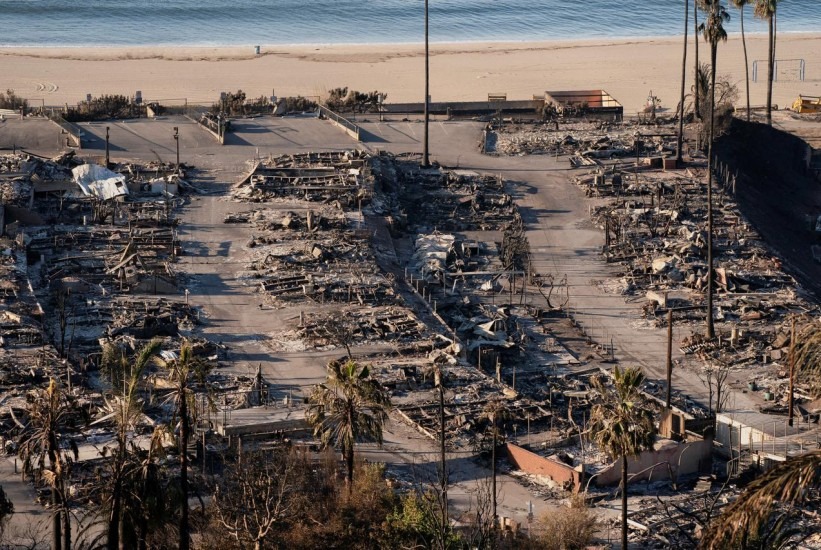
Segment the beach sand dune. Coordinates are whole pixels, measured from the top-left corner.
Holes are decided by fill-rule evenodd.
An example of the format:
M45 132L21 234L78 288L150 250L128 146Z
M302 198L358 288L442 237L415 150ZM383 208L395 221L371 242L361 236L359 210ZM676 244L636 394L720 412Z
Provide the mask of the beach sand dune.
M2 87L47 105L75 104L89 94L117 93L131 95L139 89L146 99L184 100L193 103L213 103L222 91L242 89L251 97L269 94L318 96L335 87L387 92L389 102L422 101L424 54L422 45L380 45L263 46L258 57L251 47L206 47L19 48L0 49L0 71ZM682 38L599 40L516 43L470 43L434 44L431 48L431 94L433 101L480 100L490 93L506 93L509 99L526 99L549 90L604 88L624 104L627 115L636 112L645 105L650 91L661 99L662 106L674 111L678 102L681 71ZM821 34L784 34L778 37L779 81L774 84L774 102L783 107L791 104L798 94L821 95ZM744 64L740 35L733 35L719 50L719 73L739 85L739 105L744 103ZM766 35L748 36L749 62L758 61L758 80L751 84L751 104L764 105L766 94ZM699 58L709 61L709 50L702 40ZM805 81L798 80L798 65L803 58ZM692 68L693 40L691 35L688 66ZM689 68L687 87L689 91L693 73Z

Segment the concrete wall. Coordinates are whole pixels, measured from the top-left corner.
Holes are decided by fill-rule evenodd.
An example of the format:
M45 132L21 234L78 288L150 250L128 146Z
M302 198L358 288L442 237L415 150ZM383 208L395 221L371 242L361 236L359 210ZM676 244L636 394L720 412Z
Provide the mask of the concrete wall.
M674 478L689 475L703 473L709 473L711 469L712 440L698 440L678 443L664 438L656 442L654 450L646 451L637 457L628 457L628 472L630 476L630 482L650 479L655 480L661 480L670 479L671 471ZM617 485L621 481L621 460L619 459L593 478L593 483L599 486Z
M568 465L558 461L543 457L516 445L508 443L505 446L509 460L515 467L524 472L531 474L547 476L561 485L571 484L575 493L581 488L582 478L582 472Z
M331 110L323 106L319 106L318 110L319 114L319 117L327 120L344 131L354 139L360 142L360 127L354 123Z
M513 100L509 101L446 102L429 102L429 113L434 114L445 114L449 111L453 114L485 114L494 113L501 109L505 113L533 113L544 105L544 100ZM383 105L382 109L384 113L424 113L424 103L391 103Z
M82 131L80 127L63 119L58 113L48 118L64 132L64 137L66 140L66 146L75 147L78 149L82 149Z

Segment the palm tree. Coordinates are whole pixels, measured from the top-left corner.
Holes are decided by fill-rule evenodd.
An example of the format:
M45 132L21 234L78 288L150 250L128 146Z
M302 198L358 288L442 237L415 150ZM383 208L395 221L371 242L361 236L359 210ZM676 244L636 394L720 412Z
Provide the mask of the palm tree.
M742 546L749 533L755 533L767 527L774 511L782 504L798 505L811 493L810 489L821 489L821 451L817 450L800 456L788 458L749 484L742 495L726 508L722 514L711 523L699 547L709 550ZM796 339L794 355L796 373L809 381L815 393L821 393L820 377L821 373L821 324L817 320L801 331Z
M119 365L108 365L107 369L111 377L113 396L109 404L113 412L116 429L115 434L116 448L112 452L112 475L106 482L109 488L108 502L109 508L107 549L112 550L125 548L126 524L130 513L123 508L125 483L129 473L129 449L130 443L129 432L133 430L143 413L141 400L138 395L138 388L146 367L162 345L160 340L153 340L141 348L132 365L122 353L118 359ZM108 449L103 448L103 455L107 455Z
M740 23L744 56L745 68L746 90L747 122L750 122L750 97L749 74L749 67L744 25L744 8L753 0L731 0L735 6L740 12Z
M775 37L775 19L777 10L778 0L755 0L754 13L756 17L766 20L768 25L768 61L767 84L767 97L766 104L767 124L772 126L772 91L774 75Z
M126 497L134 502L132 506L126 504L125 508L130 510L135 515L132 519L135 525L135 532L138 550L148 550L148 535L152 529L167 524L169 516L168 511L167 496L162 485L160 477L160 467L157 460L164 453L163 440L167 434L167 430L163 427L159 427L154 430L146 453L138 458L136 453L132 454L132 465L127 483L129 489L126 493Z
M179 550L188 550L190 546L189 512L188 499L189 490L188 475L188 449L191 427L196 421L195 390L196 385L204 385L209 369L207 364L194 358L192 348L188 342L184 342L181 346L178 359L166 363L168 370L168 381L172 388L168 398L174 404L174 417L179 420L180 434L179 440L181 512L179 522Z
M72 459L77 460L79 452L74 439L69 439L70 454L60 448L59 437L77 423L78 411L73 399L63 391L55 380L51 379L47 388L35 392L28 408L29 421L21 436L18 454L23 464L24 472L46 482L51 489L52 509L52 548L56 550L71 550L71 520L67 500L66 480L69 476Z
M630 367L623 370L615 367L613 379L614 385L612 389L606 386L604 376L593 378L592 383L596 393L597 402L592 409L588 428L596 444L613 459L621 457L622 467L622 476L621 485L622 497L621 540L623 549L627 549L627 490L628 474L627 461L629 456L636 456L645 450L652 448L655 437L655 427L652 412L641 405L640 388L645 379L640 367Z
M711 339L715 336L713 317L714 280L713 273L713 223L712 200L713 165L713 154L715 119L715 91L718 42L727 40L727 34L723 24L729 21L730 17L720 0L702 0L705 6L710 9L706 20L700 27L706 41L710 44L711 62L710 110L708 157L707 214L707 244L708 264L707 315L707 338Z
M677 153L676 160L679 165L682 161L683 147L683 126L685 107L684 109L686 76L687 46L689 19L689 0L684 0L685 7L684 26L684 38L682 64L682 72L679 111L679 124L677 140Z
M328 373L326 382L315 386L307 399L308 407L306 413L307 421L313 429L314 435L320 437L323 445L339 448L346 463L348 490L352 489L353 484L355 443L365 441L376 441L380 446L383 441L383 427L388 418L388 413L391 408L390 397L378 381L370 377L370 368L366 365L360 365L353 360L344 362L332 361L327 365Z

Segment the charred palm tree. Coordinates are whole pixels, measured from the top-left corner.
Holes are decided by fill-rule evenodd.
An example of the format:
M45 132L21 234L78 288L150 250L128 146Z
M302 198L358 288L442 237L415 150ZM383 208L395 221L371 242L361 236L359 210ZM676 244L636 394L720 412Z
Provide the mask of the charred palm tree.
M163 488L164 481L158 461L165 453L163 441L169 433L163 426L154 429L147 451L133 449L130 457L131 461L125 486L124 499L125 497L124 510L130 513L130 521L133 526L134 536L138 550L147 550L149 534L154 530L168 524L171 516L167 495Z
M775 21L777 10L778 0L755 0L754 13L756 17L766 20L768 25L768 56L767 79L767 89L766 110L767 124L772 126L772 91L774 75L775 47Z
M713 265L713 222L712 199L713 169L713 152L715 125L715 96L717 51L719 42L727 41L727 34L723 25L731 18L719 0L701 0L709 10L706 21L700 27L706 41L710 44L711 62L710 110L708 155L707 214L707 253L708 257L707 314L706 337L711 340L715 335L713 313L714 286Z
M78 426L80 417L79 410L73 398L64 392L55 380L51 379L47 388L33 392L28 409L28 422L21 436L18 453L25 473L34 476L36 480L45 482L50 487L52 507L52 548L58 550L70 550L72 538L71 533L71 519L67 499L68 492L66 482L69 476L72 463L77 460L79 452L74 439L68 438L68 450L62 449L60 443L61 435Z
M700 547L709 550L743 547L749 533L757 533L770 527L771 520L781 505L801 507L802 503L812 497L814 491L821 489L821 451L817 450L800 456L788 458L748 485L743 494L726 508L720 516L709 525ZM821 325L816 321L799 333L795 344L794 355L795 367L798 375L808 380L816 395L821 394Z
M111 476L106 481L108 489L107 502L108 506L107 549L113 550L126 548L125 538L127 534L127 519L131 514L123 508L126 479L132 466L129 455L132 450L130 434L143 414L142 402L138 394L139 385L146 368L159 349L161 341L153 340L141 348L132 363L121 353L118 359L120 365L108 365L107 369L111 376L113 394L108 403L115 423L115 437L116 447L110 451L107 447L103 447L103 456L111 455Z
M345 362L332 361L328 365L328 373L326 382L314 387L308 398L307 420L315 435L321 439L323 445L339 448L346 463L348 490L353 486L355 443L365 441L374 441L381 445L383 441L383 427L388 418L388 413L391 408L390 397L378 381L370 377L370 371L367 365L360 365L351 359Z
M652 448L655 437L655 427L652 412L640 403L640 389L645 377L639 368L627 368L621 371L617 366L614 371L613 387L606 386L604 376L592 379L597 401L592 409L588 429L597 445L609 456L613 459L621 458L622 468L622 478L621 483L622 499L621 536L622 548L627 549L627 505L628 457L639 455L642 451Z
M186 550L190 549L190 533L188 496L189 492L188 469L188 447L192 426L196 424L195 390L197 386L204 387L206 383L206 377L210 369L206 363L195 358L191 346L188 342L184 342L180 349L178 358L166 363L168 370L168 381L171 387L169 399L173 404L175 421L179 424L180 475L179 480L180 491L179 550Z
M744 23L744 13L746 5L750 4L754 0L732 0L735 7L739 9L740 15L740 24L744 57L745 69L746 95L747 118L747 122L750 122L750 95L749 72L749 67L747 50Z

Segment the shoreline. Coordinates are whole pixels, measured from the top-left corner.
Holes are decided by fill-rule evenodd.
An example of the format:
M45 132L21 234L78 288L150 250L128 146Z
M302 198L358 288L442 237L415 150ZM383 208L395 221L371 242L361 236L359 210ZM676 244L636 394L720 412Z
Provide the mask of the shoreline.
M235 44L170 44L96 45L0 45L0 56L15 56L83 61L158 59L172 61L188 61L194 52L198 54L197 60L213 61L251 59L274 55L290 55L309 50L335 50L345 55L375 48L395 52L418 49L421 57L424 42L412 42L303 43ZM430 42L431 53L466 53L482 51L491 48L499 48L505 50L555 50L590 47L673 42L682 43L682 35L655 35L651 36L622 36L570 39L561 38L538 40L461 40ZM786 31L778 33L778 39L811 39L821 37L821 31ZM767 34L746 32L747 40L767 39ZM728 33L729 40L742 38L740 33ZM261 54L254 53L255 47L260 47ZM168 54L168 50L175 50L180 53ZM693 36L691 32L688 36L691 43Z
M255 55L253 46L179 47L140 46L0 48L0 74L4 74L4 88L47 105L73 104L84 99L87 93L132 95L139 89L146 98L186 98L189 103L212 103L222 91L242 89L248 96L275 95L320 96L330 88L347 87L363 91L379 90L388 94L387 102L419 101L423 94L424 51L422 43L403 44L261 45L261 55ZM672 37L531 41L431 43L431 96L434 101L481 100L490 93L506 93L509 99L528 99L547 90L604 88L625 106L625 114L634 114L644 106L650 91L662 99L662 107L674 110L678 102L681 74L682 36ZM806 82L781 78L774 87L774 103L790 105L798 94L821 96L821 60L814 59L813 52L821 50L821 33L780 33L778 40L778 59L806 59ZM744 67L740 36L732 35L719 49L719 76L725 75L740 88L737 105L744 101ZM766 59L767 35L751 34L746 36L750 62ZM761 80L751 84L751 104L764 104L765 88ZM689 35L688 77L691 81L693 36ZM708 58L706 44L699 42L703 62Z
M151 50L172 48L214 50L252 49L257 46L266 49L291 49L320 47L325 48L396 47L423 46L423 41L398 41L385 42L377 40L370 42L299 42L267 43L263 42L231 43L185 43L167 42L123 44L98 44L94 43L80 44L0 44L0 55L10 52L33 52L55 50L61 50L82 52L88 50ZM603 44L609 43L638 42L682 39L682 34L671 34L647 35L640 34L626 35L599 36L584 38L535 38L513 39L507 38L467 40L442 40L430 41L431 46L509 45L522 44L596 43ZM821 34L820 30L787 30L778 32L778 38L787 37L811 37ZM746 38L756 38L767 37L767 33L747 31ZM730 39L741 37L741 33L737 31L727 32ZM687 35L692 39L692 28Z

